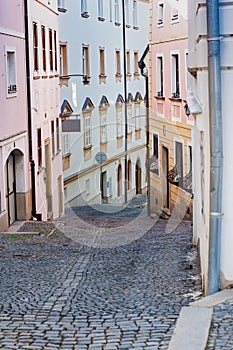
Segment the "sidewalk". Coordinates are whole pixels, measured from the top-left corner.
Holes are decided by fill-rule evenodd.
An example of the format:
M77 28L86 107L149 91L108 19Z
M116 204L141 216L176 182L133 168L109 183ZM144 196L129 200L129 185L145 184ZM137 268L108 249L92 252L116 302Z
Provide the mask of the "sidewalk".
M226 289L215 294L191 303L188 307L183 307L180 314L171 340L169 344L168 350L217 350L221 349L228 350L233 349L233 289Z

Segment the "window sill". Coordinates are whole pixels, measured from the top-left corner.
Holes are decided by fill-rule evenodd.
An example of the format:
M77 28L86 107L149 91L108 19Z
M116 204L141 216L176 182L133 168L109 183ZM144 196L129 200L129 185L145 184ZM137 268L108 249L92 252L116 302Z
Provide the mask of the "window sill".
M85 150L89 150L94 146L92 145L87 145L89 146L84 146L83 149Z
M165 100L165 98L166 97L162 96L155 95L154 98L160 100Z
M117 135L117 139L122 139L123 137L123 135Z
M126 23L126 28L131 28L131 25L127 24Z
M120 26L121 24L122 23L116 22L115 21L115 26Z
M105 21L105 18L100 16L99 15L98 20L102 22Z
M63 160L64 159L67 158L71 156L71 155L70 151L69 153L66 153L62 155Z
M87 12L83 12L82 14L81 12L81 16L84 18L89 18L89 13Z
M139 30L139 27L137 26L133 26L134 31L135 30Z
M170 97L169 100L172 101L182 102L182 98L180 97Z

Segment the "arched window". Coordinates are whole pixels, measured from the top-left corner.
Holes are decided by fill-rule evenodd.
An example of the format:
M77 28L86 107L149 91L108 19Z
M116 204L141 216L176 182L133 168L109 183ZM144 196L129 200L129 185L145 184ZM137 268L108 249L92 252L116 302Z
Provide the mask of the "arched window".
M121 164L118 165L117 176L117 195L118 197L122 196L122 168Z
M127 174L129 175L127 176L128 184L128 190L132 189L132 163L130 159L128 161Z

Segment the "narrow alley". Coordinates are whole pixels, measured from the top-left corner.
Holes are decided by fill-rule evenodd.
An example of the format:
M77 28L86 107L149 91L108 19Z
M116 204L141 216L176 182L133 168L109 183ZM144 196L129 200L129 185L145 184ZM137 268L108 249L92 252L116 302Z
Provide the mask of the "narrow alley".
M191 225L188 221L182 222L171 232L166 229L169 220L147 219L143 205L132 205L121 210L113 211L110 206L105 206L105 212L90 207L68 210L64 218L50 223L26 222L21 226L19 234L0 234L0 261L1 265L0 276L0 349L29 349L34 350L75 349L86 350L167 349L181 308L200 296L199 268L197 262L196 250L191 243ZM117 239L113 240L115 231Z

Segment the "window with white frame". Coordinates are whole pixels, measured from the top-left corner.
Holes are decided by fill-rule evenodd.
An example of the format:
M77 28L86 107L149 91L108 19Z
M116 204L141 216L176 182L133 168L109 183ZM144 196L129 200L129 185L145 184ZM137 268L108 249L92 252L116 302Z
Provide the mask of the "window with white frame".
M110 13L109 14L110 22L114 21L113 20L113 10L112 6L114 6L112 4L113 0L109 0L109 7Z
M158 26L163 25L164 21L164 5L163 3L159 3L158 6L158 13L157 24Z
M120 25L120 21L119 10L119 0L113 0L115 1L114 4L115 20L115 25Z
M171 18L172 23L173 22L177 22L179 20L179 16L178 9L173 7L172 9Z
M52 29L49 29L49 57L50 67L50 71L52 72L54 68L53 55L53 33Z
M138 77L139 76L139 72L138 61L139 61L138 56L138 51L134 51L134 77Z
M116 74L117 76L121 76L121 59L120 50L116 50Z
M36 22L33 22L33 54L34 72L40 71L39 70L39 55L38 38L38 26Z
M138 29L138 24L137 15L138 17L137 10L137 0L133 0L133 27L134 29Z
M43 24L41 27L41 32L42 48L42 67L44 72L46 72L47 68L46 63L46 32L45 27Z
M99 47L99 53L100 69L100 78L101 76L103 77L107 76L105 74L105 49L101 47L100 49Z
M130 27L129 18L129 0L125 0L125 18L126 26L129 27Z
M62 151L63 155L66 155L70 154L70 134L66 133L63 133L62 136L63 140L62 147Z
M81 16L84 18L88 18L89 16L87 8L87 0L81 0Z
M103 7L103 0L98 0L98 18L101 22L102 21L104 20Z
M132 102L128 103L127 107L127 111L128 127L128 133L131 133L133 130L133 124L134 122L132 116L132 103L130 103Z
M130 58L130 50L127 50L126 53L126 72L129 77L131 74Z
M83 66L82 71L83 69L83 76L84 74L87 78L86 82L87 82L87 84L89 83L90 73L90 68L89 51L89 45L84 45L83 43L82 50L82 54ZM85 83L83 80L84 84L85 84Z
M6 65L7 89L7 93L9 97L9 95L13 95L17 92L16 73L16 50L13 48L6 48Z
M171 69L172 79L172 98L180 98L180 80L179 63L179 55L177 54L172 54L171 61L171 65L172 65Z
M103 143L107 141L107 112L108 111L105 110L101 111L101 116L100 114L101 122L101 142Z
M84 117L84 147L90 147L91 145L91 116L89 115Z
M60 130L59 119L57 116L56 121L56 140L57 152L61 151L60 150Z
M164 90L163 92L164 87L163 74L163 58L162 56L158 56L157 59L157 96L159 97L163 97L164 95Z
M140 115L140 102L136 102L134 105L134 109L135 125L135 130L140 130L141 126Z
M57 33L54 29L53 35L54 41L54 68L57 73L58 68L57 59Z
M65 41L64 43L60 43L60 76L66 76L68 73L68 68L67 51L67 44Z
M123 126L122 111L122 106L118 106L116 111L117 121L117 135L118 137L122 137L123 135Z

